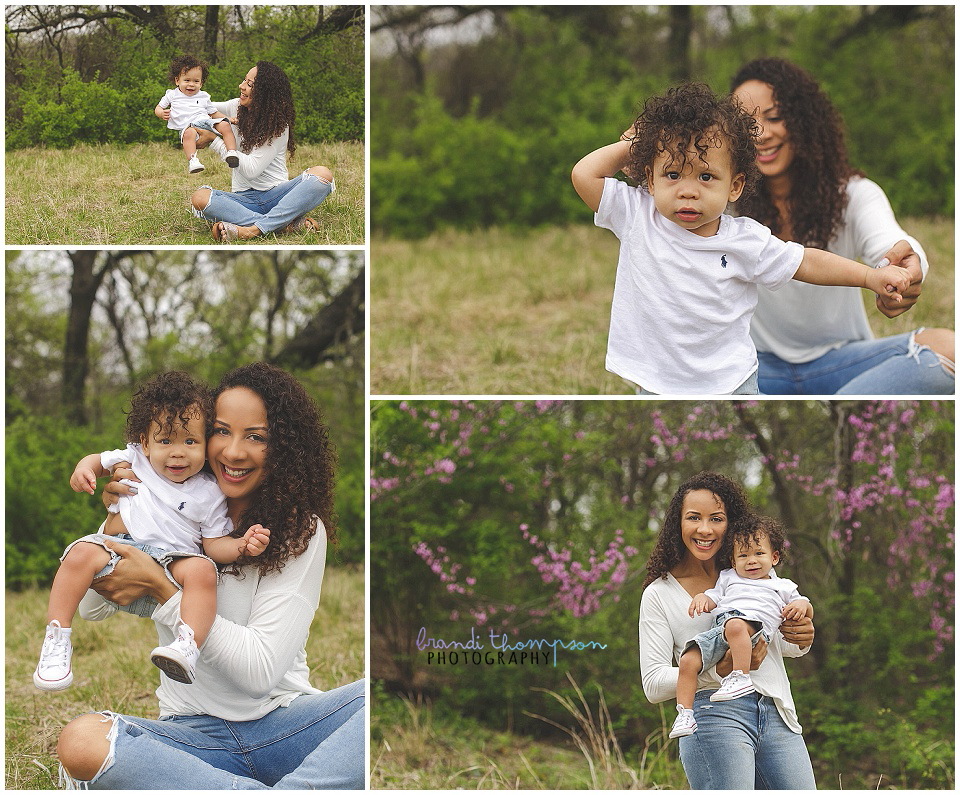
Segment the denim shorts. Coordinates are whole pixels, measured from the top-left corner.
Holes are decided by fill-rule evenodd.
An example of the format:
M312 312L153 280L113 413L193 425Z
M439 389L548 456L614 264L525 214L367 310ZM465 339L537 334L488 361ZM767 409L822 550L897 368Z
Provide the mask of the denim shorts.
M730 647L724 636L724 628L727 621L731 618L745 617L741 611L731 610L717 615L714 627L699 634L685 645L683 653L695 646L699 647L702 659L701 673L714 667L724 656ZM770 636L761 629L754 633L751 637L751 643L754 647L761 637L769 644Z
M78 542L86 542L100 545L110 554L110 560L94 577L94 581L110 574L122 558L115 552L107 548L104 542L108 541L130 545L145 552L157 561L163 567L167 577L178 589L182 590L182 586L176 581L169 569L170 563L177 559L187 557L199 557L208 560L216 569L216 563L204 554L179 551L168 551L136 541L133 537L127 534L111 535L100 533L85 536L70 543L61 556L60 562ZM144 617L150 617L157 604L151 597L144 597L126 606L118 606L122 610Z
M201 118L192 122L185 128L179 132L179 139L182 144L184 134L188 129L192 128L209 131L217 135L222 137L221 133L215 129L215 125L226 120L229 124L229 119L225 118L213 119L209 117Z

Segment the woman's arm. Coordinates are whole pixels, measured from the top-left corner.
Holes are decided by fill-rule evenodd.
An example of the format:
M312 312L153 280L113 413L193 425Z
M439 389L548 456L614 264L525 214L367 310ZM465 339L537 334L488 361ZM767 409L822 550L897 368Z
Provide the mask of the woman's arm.
M202 659L217 670L237 690L253 698L263 698L273 690L291 668L302 649L318 605L326 552L326 533L321 523L304 554L286 563L283 569L260 578L253 590L247 586L249 578L258 576L253 567L246 567L241 581L227 574L218 589L218 615L202 648ZM179 592L154 612L153 619L174 629L179 618ZM229 620L222 615L236 609L238 614L245 613L246 601L252 599L245 625Z
M604 179L616 175L629 161L630 141L619 141L594 151L583 158L574 166L571 175L572 182L579 196L594 212L598 211L604 187Z
M143 596L152 596L158 603L163 604L180 593L178 589L166 576L162 567L150 555L128 544L116 543L105 541L105 545L119 555L122 559L111 574L94 581L90 587L105 598L120 605L129 604Z
M784 621L780 627L780 633L786 643L781 644L783 655L789 657L797 657L807 653L814 642L815 630L812 618L806 617L798 621Z
M679 670L673 663L673 634L659 594L653 590L654 585L650 585L644 592L641 600L639 622L639 657L642 685L646 697L652 704L676 698L676 692Z

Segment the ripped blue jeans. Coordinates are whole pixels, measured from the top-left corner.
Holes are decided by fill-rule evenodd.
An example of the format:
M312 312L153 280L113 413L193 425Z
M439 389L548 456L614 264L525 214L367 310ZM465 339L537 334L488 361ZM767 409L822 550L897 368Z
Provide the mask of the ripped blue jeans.
M73 778L61 767L61 785L68 789L146 790L315 789L363 789L365 784L365 682L361 680L323 693L298 695L287 707L277 707L257 720L230 721L208 715L173 716L157 720L101 712L110 750L99 771L89 782Z
M281 229L305 215L319 205L336 189L335 182L327 182L318 176L305 171L297 177L267 190L249 189L233 193L214 189L208 185L201 186L211 191L210 201L203 210L192 210L197 217L211 222L224 221L240 226L257 226L263 234Z
M911 332L870 340L850 342L810 362L795 364L787 362L768 352L758 352L760 394L811 395L855 394L863 395L953 395L955 390L955 367L953 363L916 341L915 337L922 329Z

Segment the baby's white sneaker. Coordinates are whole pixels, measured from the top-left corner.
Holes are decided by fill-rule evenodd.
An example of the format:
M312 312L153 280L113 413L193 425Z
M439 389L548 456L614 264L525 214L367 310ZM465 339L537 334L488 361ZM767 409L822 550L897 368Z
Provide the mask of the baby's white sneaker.
M195 154L189 159L188 166L188 172L192 174L192 173L196 173L201 172L206 169Z
M181 622L178 629L178 636L171 644L155 648L151 654L151 662L155 665L172 680L186 684L194 683L196 663L199 657L199 649L194 640L194 633L189 626Z
M71 685L73 678L71 662L72 652L72 646L69 630L65 631L57 620L53 620L47 626L39 662L33 676L34 684L41 689L51 691L57 691L65 689Z
M697 724L695 719L693 710L682 707L678 703L677 707L678 715L669 734L669 738L677 738L690 735L697 731Z
M722 702L736 699L754 692L755 690L751 677L740 670L734 670L727 677L723 678L720 688L709 697L712 702Z

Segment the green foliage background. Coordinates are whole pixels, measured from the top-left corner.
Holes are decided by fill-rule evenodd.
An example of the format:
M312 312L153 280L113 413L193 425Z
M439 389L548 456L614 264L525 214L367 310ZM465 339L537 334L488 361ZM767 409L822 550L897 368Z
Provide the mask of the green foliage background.
M69 36L64 44L67 56L60 60L30 43L6 48L6 150L33 146L68 148L80 143L123 143L168 141L175 146L177 138L152 111L170 85L166 77L170 60L185 51L201 57L202 5L176 7L178 41L163 43L124 19L111 20ZM216 103L238 96L238 84L257 60L273 61L287 73L292 85L297 116L295 128L297 139L304 142L364 140L365 43L362 24L344 32L300 40L315 22L315 7L277 6L246 9L251 14L246 28L231 28L221 47L223 52L203 87Z
M407 409L392 401L372 404L371 441L371 678L382 682L374 715L404 712L393 700L401 695L431 704L438 745L424 750L423 760L445 757L444 735L467 732L471 720L493 730L544 738L557 736L536 714L567 727L572 720L542 689L572 696L568 671L595 703L596 685L602 686L619 742L632 761L663 746L677 776L676 745L663 737L664 709L669 727L674 704L650 704L643 694L637 664L637 611L646 564L668 502L679 482L703 469L723 472L743 483L756 510L784 519L791 544L780 573L797 581L816 607L816 642L807 656L785 662L820 787L831 788L953 788L953 644L936 653L930 610L943 598L913 586L925 577L932 550L943 550L944 567L933 577L952 593L953 562L952 511L908 562L892 564L888 554L919 510L896 497L857 512L853 542L846 549L830 532L848 527L831 497L801 487L807 477L818 483L842 463L842 430L871 417L868 403L766 401L737 410L727 402L573 401L540 414L512 403L466 402L485 413L466 442L471 453L460 456L454 411L473 418L464 402L409 401ZM572 549L574 562L601 555L618 528L637 551L624 584L603 598L599 611L579 618L550 604L556 585L545 584L530 562L536 550L521 538L521 523L554 550ZM928 505L939 497L933 473L953 483L955 425L953 402L923 401L898 432L895 447L881 463L848 459L853 484L869 483L888 460L893 462L892 487L926 474L930 483L919 499ZM519 631L513 642L534 639L593 640L608 644L605 650L559 652L557 665L427 664L427 652L414 644L421 626L429 638L466 642L476 622L468 610L489 603L500 611L476 631L489 652L488 629ZM463 567L457 578L476 577L476 596L454 594L413 550L423 540ZM458 464L449 483L423 473L445 456ZM374 736L398 747L398 729L389 718L375 721ZM715 436L708 424L683 426L690 414L701 412L733 432ZM654 410L679 439L665 446L651 440L659 433ZM380 491L377 480L397 476L399 481ZM529 610L546 610L541 622L531 620ZM944 618L953 626L952 598Z
M676 83L667 43L669 7L540 7L503 9L474 41L417 48L418 34L409 32L407 57L374 49L371 61L371 187L373 228L377 233L416 238L445 227L517 226L586 222L590 218L570 185L569 172L582 155L614 140L631 123L644 99ZM901 25L883 13L868 19L869 6L694 6L690 79L706 82L719 92L729 91L729 80L740 65L757 56L787 57L812 73L845 118L852 161L885 189L898 215L953 214L954 204L954 6L925 6ZM419 85L410 64L416 61L426 77Z

